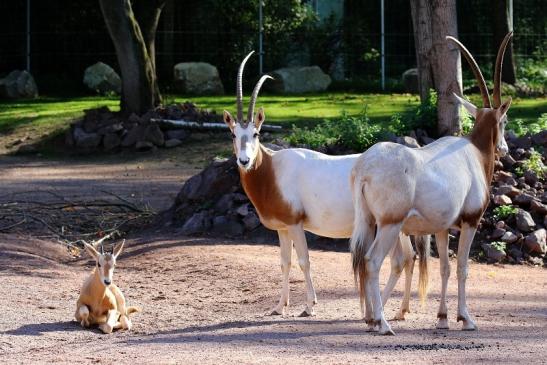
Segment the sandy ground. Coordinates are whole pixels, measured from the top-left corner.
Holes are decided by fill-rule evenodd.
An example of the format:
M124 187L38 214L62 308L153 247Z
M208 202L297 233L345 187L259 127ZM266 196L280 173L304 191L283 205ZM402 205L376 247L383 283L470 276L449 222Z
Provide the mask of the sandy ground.
M393 322L396 337L387 337L365 332L365 324L360 320L358 300L353 283L348 253L311 249L312 268L318 297L317 316L312 318L295 317L303 308L305 297L303 277L296 262L291 273L291 308L288 317L266 316L278 299L280 284L278 248L275 242L269 245L176 236L168 232L150 232L130 238L115 273L114 280L123 290L130 304L141 306L144 312L133 315L134 330L105 335L96 330L83 330L73 319L79 287L94 265L87 257L73 259L60 244L18 235L0 234L0 364L55 363L148 364L289 363L473 363L544 363L547 356L547 277L545 269L520 266L496 266L471 263L468 284L468 305L480 329L475 332L462 332L456 320L457 288L454 261L449 286L449 318L451 330L434 330L440 285L438 260L431 259L431 291L425 307L421 308L414 295L406 321ZM105 186L121 194L139 193L158 209L169 203L180 187L181 182L195 171L194 167L181 161L163 160L125 162L29 161L24 158L5 158L0 163L0 182L4 195L20 191L54 188L65 194L98 193ZM392 317L401 302L401 281L386 309L387 316ZM382 281L386 281L388 272L383 270Z

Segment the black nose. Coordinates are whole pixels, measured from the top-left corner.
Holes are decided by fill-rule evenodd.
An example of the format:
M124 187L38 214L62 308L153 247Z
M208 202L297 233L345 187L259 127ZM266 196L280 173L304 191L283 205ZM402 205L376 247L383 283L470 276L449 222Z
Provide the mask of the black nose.
M104 284L107 285L107 286L111 284L111 281L109 280L104 280Z
M239 161L243 166L247 165L249 163L249 159L244 160L240 158Z

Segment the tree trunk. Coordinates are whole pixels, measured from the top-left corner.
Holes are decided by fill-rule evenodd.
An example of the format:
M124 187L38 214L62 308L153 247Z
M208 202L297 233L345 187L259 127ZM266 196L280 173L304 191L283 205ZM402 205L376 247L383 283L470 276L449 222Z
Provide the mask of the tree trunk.
M513 0L492 0L490 1L493 14L492 19L493 41L493 45L492 49L494 50L493 69L495 68L496 55L496 51L507 33L513 30ZM506 49L505 59L502 70L502 81L511 84L515 84L516 80L516 68L513 53L513 42L509 42Z
M460 94L462 81L460 56L458 50L447 42L445 38L448 34L457 37L456 0L411 0L411 9L414 31L420 93L421 102L427 101L429 89L434 88L438 96L437 106L438 128L438 135L451 135L459 133L461 129L459 114L459 106L454 100L452 93Z
M121 72L122 84L121 109L123 113L127 115L132 113L141 114L158 105L161 101L155 73L155 68L153 59L154 51L154 41L155 31L161 8L157 11L151 11L150 16L144 17L144 34L138 23L132 8L130 0L99 0L103 16L116 50L117 57ZM149 1L156 5L159 1ZM151 20L149 18L155 19L155 23ZM148 42L145 42L145 35Z
M454 44L449 44L445 37L448 35L458 38L457 21L456 0L431 0L432 7L431 16L432 42L432 49L431 56L433 67L433 76L435 88L438 98L437 108L438 122L438 133L440 136L457 134L461 132L460 112L460 105L454 100L453 93L461 95L462 87L461 60L459 51Z
M433 84L432 67L430 57L430 53L432 46L432 39L430 19L431 19L431 10L429 1L425 0L412 0L410 1L415 43L417 64L419 89L421 102L425 102L428 97L429 90L433 88Z

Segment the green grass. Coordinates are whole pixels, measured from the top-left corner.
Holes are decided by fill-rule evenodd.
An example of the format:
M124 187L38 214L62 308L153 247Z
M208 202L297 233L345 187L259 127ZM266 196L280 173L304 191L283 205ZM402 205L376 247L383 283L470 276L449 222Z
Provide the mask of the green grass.
M344 93L327 93L323 94L288 96L280 96L262 95L257 102L257 107L264 106L267 123L288 125L312 126L327 118L338 118L344 110L348 116L358 116L366 107L371 123L389 123L391 115L413 109L420 102L417 96L406 94L366 94ZM60 98L42 97L34 100L16 101L0 101L0 133L5 134L15 133L22 130L31 130L41 134L64 130L72 120L82 116L85 109L107 106L114 111L119 109L119 102L117 98L97 97ZM525 124L535 122L542 113L547 113L547 98L515 99L509 113L510 118L521 118ZM214 110L221 114L224 109L236 114L234 95L200 97L168 95L164 98L166 102L182 102L190 100L202 108ZM473 102L478 102L478 96L472 96Z
M95 97L63 98L41 97L37 99L16 101L0 101L0 133L8 133L13 132L18 129L29 128L39 131L44 131L67 127L69 122L83 115L83 110L104 106L108 106L112 110L119 110L119 102L117 98Z

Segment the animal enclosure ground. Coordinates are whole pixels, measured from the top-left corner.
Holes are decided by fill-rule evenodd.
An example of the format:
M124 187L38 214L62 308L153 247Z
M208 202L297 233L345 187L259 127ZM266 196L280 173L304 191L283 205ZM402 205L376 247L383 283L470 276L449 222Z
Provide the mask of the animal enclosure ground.
M456 321L457 289L455 261L451 260L452 274L449 283L449 331L434 330L440 287L438 259L431 259L431 291L424 308L420 307L414 295L406 321L392 324L397 337L385 337L365 332L365 325L360 319L358 301L353 282L349 253L311 249L312 272L318 295L317 316L312 318L292 317L303 309L305 298L303 277L295 261L291 273L291 315L285 318L264 315L277 303L281 279L277 244L261 245L243 242L184 237L170 231L156 231L129 238L113 279L123 291L130 305L139 305L144 311L133 316L134 330L105 335L96 330L83 330L73 319L78 290L93 265L89 258L73 259L59 243L18 234L0 234L0 283L3 293L0 297L0 364L35 363L92 363L141 364L296 363L300 364L376 362L405 363L469 363L483 361L494 363L544 363L547 353L545 342L547 335L547 277L545 269L522 266L498 266L471 264L467 290L469 308L479 327L478 332L462 332ZM158 210L169 205L184 180L196 172L215 151L175 155L165 152L129 161L115 157L105 160L60 160L5 157L0 164L1 198L23 191L51 189L68 196L99 195L105 189L127 198L142 199ZM387 306L386 315L393 316L401 301L401 282ZM381 281L386 282L389 266L384 265Z

